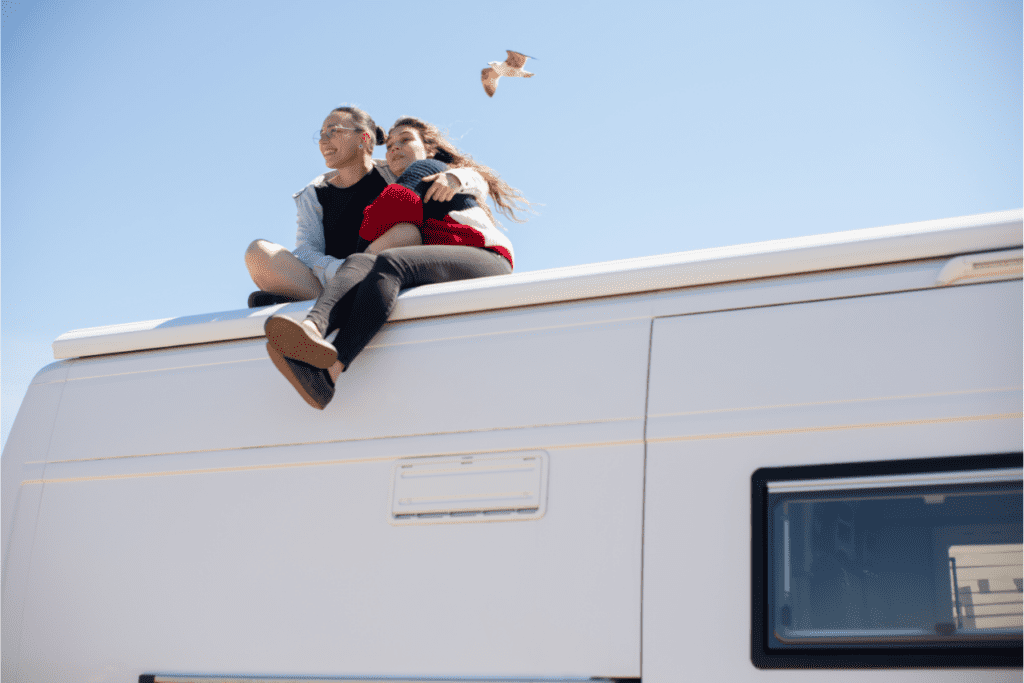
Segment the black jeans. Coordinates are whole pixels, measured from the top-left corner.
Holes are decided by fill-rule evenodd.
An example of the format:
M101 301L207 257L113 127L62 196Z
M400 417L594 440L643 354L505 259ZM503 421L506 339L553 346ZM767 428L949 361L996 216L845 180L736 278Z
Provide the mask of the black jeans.
M324 337L336 329L340 331L334 341L339 361L347 367L386 322L402 289L419 285L452 281L512 273L512 267L504 257L487 249L465 246L425 245L389 249L376 256L364 253L350 255L326 287L307 317L314 322Z

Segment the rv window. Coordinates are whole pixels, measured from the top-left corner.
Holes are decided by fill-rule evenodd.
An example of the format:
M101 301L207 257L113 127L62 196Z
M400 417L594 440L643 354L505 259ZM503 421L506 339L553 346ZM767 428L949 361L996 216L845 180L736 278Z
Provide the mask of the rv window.
M763 666L779 666L788 658L832 660L836 654L848 655L854 664L870 664L873 656L884 652L886 661L908 661L912 666L961 665L972 658L978 665L993 666L1003 650L1014 649L1019 667L1024 617L1022 606L1022 472L1020 455L916 461L766 470L755 472L755 522L762 530L759 557L755 556L755 614L761 628L755 647L755 665L760 654ZM896 652L914 656L893 660ZM958 662L936 663L949 656Z

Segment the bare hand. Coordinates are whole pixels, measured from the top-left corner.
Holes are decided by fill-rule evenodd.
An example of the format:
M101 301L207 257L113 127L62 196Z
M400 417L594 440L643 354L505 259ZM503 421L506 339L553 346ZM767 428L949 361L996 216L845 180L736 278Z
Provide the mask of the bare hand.
M434 181L430 188L426 191L423 202L432 200L442 202L450 201L458 192L461 187L461 183L453 174L444 172L435 174L422 178L423 181Z

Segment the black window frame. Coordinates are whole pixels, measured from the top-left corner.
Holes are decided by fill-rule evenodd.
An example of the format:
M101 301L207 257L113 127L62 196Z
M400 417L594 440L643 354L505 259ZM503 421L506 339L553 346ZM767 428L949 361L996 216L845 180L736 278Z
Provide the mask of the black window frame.
M768 482L844 478L1011 468L1024 467L1024 453L1010 453L898 460L870 461L835 464L760 468L751 475L751 661L758 669L915 668L1022 668L1024 657L1020 644L1009 647L998 641L955 645L948 648L901 646L847 648L826 646L774 649L768 648L771 625L770 603L771 588L768 584L770 555Z

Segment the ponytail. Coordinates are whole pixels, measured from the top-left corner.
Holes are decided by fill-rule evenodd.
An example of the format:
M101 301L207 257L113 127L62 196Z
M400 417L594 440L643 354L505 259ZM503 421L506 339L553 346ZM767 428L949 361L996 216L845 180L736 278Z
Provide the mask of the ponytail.
M356 107L346 106L341 106L332 110L332 112L340 112L349 114L357 128L374 139L374 145L383 145L386 141L385 131L373 121L373 119L364 111Z

